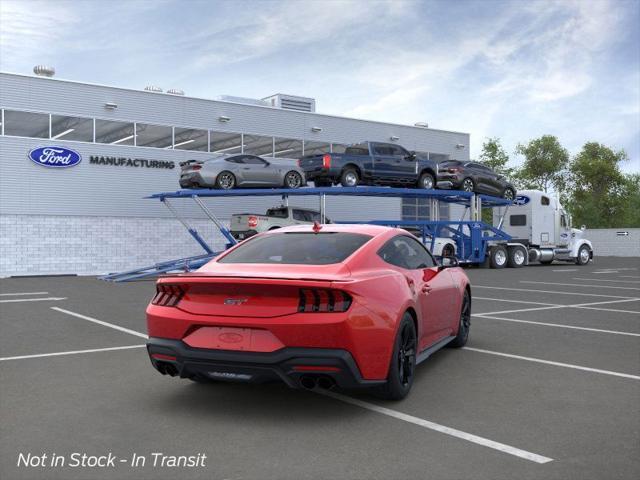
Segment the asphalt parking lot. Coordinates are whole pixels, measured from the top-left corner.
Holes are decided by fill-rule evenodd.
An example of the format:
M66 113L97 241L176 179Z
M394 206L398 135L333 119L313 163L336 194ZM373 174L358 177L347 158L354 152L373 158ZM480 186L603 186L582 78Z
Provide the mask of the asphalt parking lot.
M199 384L162 376L152 369L144 348L145 308L155 289L152 281L112 285L86 276L0 279L0 454L0 479L184 478L231 479L516 479L640 479L640 258L600 258L585 267L564 264L500 270L468 269L474 298L470 340L465 350L442 349L419 367L412 393L402 402L385 402L369 396L326 395L289 389L281 385ZM115 466L95 467L18 466L19 454L54 455L70 456L73 452L116 456ZM205 466L175 467L151 465L152 454L207 456ZM145 466L132 466L133 454L146 458Z

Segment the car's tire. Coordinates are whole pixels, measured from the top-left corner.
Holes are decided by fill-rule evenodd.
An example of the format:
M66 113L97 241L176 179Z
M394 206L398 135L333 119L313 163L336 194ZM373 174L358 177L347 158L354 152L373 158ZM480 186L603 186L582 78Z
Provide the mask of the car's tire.
M588 264L591 257L591 252L588 246L587 245L583 245L579 248L578 253L575 262L578 265L584 265Z
M225 190L232 189L236 186L236 178L234 174L228 171L222 171L217 175L215 183L217 188Z
M516 247L508 247L508 255L507 266L511 268L518 268L522 267L526 265L527 257L527 253L524 247L514 246Z
M489 263L491 268L496 269L504 268L507 264L508 259L508 255L507 251L505 247L501 245L497 245L491 248L490 255Z
M503 193L502 197L507 200L515 200L515 192L511 187L507 187L503 192Z
M303 183L303 179L299 172L294 170L287 172L284 178L284 187L291 189L296 189L301 187Z
M354 187L358 185L360 179L357 172L354 168L349 167L344 169L340 177L340 182L343 187Z
M462 302L458 330L456 336L448 345L449 347L456 348L461 348L467 344L470 329L471 307L471 296L468 290L465 290Z
M407 396L412 386L414 378L416 364L417 340L417 334L413 318L409 312L405 312L398 329L396 336L386 384L378 389L374 392L381 398L392 400L399 400Z
M460 188L463 191L470 192L474 192L475 190L475 183L472 178L468 177L462 180Z
M417 188L424 189L436 189L436 184L434 176L430 173L426 172L420 175L417 185Z

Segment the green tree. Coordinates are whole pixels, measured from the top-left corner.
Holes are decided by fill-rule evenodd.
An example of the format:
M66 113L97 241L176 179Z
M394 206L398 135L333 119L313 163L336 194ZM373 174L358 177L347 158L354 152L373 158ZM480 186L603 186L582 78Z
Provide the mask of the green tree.
M638 175L625 175L621 172L619 164L627 159L627 155L623 150L615 151L608 147L596 142L588 142L583 146L581 151L573 158L569 167L569 183L567 207L571 211L576 225L584 224L592 228L620 227L625 226L639 225L638 216L638 197L640 193L640 180Z
M523 155L526 159L517 173L516 177L519 187L540 189L547 193L552 186L556 192L562 192L565 187L565 175L569 160L569 152L563 148L556 137L551 135L544 135L539 138L531 140L526 144L519 144L516 149L516 153Z
M480 162L486 166L501 174L509 177L514 174L514 169L507 166L510 159L509 156L504 149L498 137L493 137L491 138L487 138L482 147L482 152L479 157Z

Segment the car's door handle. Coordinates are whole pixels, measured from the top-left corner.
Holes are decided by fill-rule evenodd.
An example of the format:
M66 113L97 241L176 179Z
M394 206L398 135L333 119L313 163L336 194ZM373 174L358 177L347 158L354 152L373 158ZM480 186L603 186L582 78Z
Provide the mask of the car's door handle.
M243 170L250 170L250 167L243 167Z
M430 285L426 284L422 286L422 292L426 294L430 293L432 291L432 287Z

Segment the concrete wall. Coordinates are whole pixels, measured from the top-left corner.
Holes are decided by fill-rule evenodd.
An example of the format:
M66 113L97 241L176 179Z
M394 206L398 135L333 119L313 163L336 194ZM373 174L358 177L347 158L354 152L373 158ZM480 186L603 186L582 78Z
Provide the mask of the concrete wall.
M640 257L640 228L619 228L615 229L588 229L584 237L592 242L594 249L594 256ZM624 233L625 231L629 235L620 235L617 233Z

